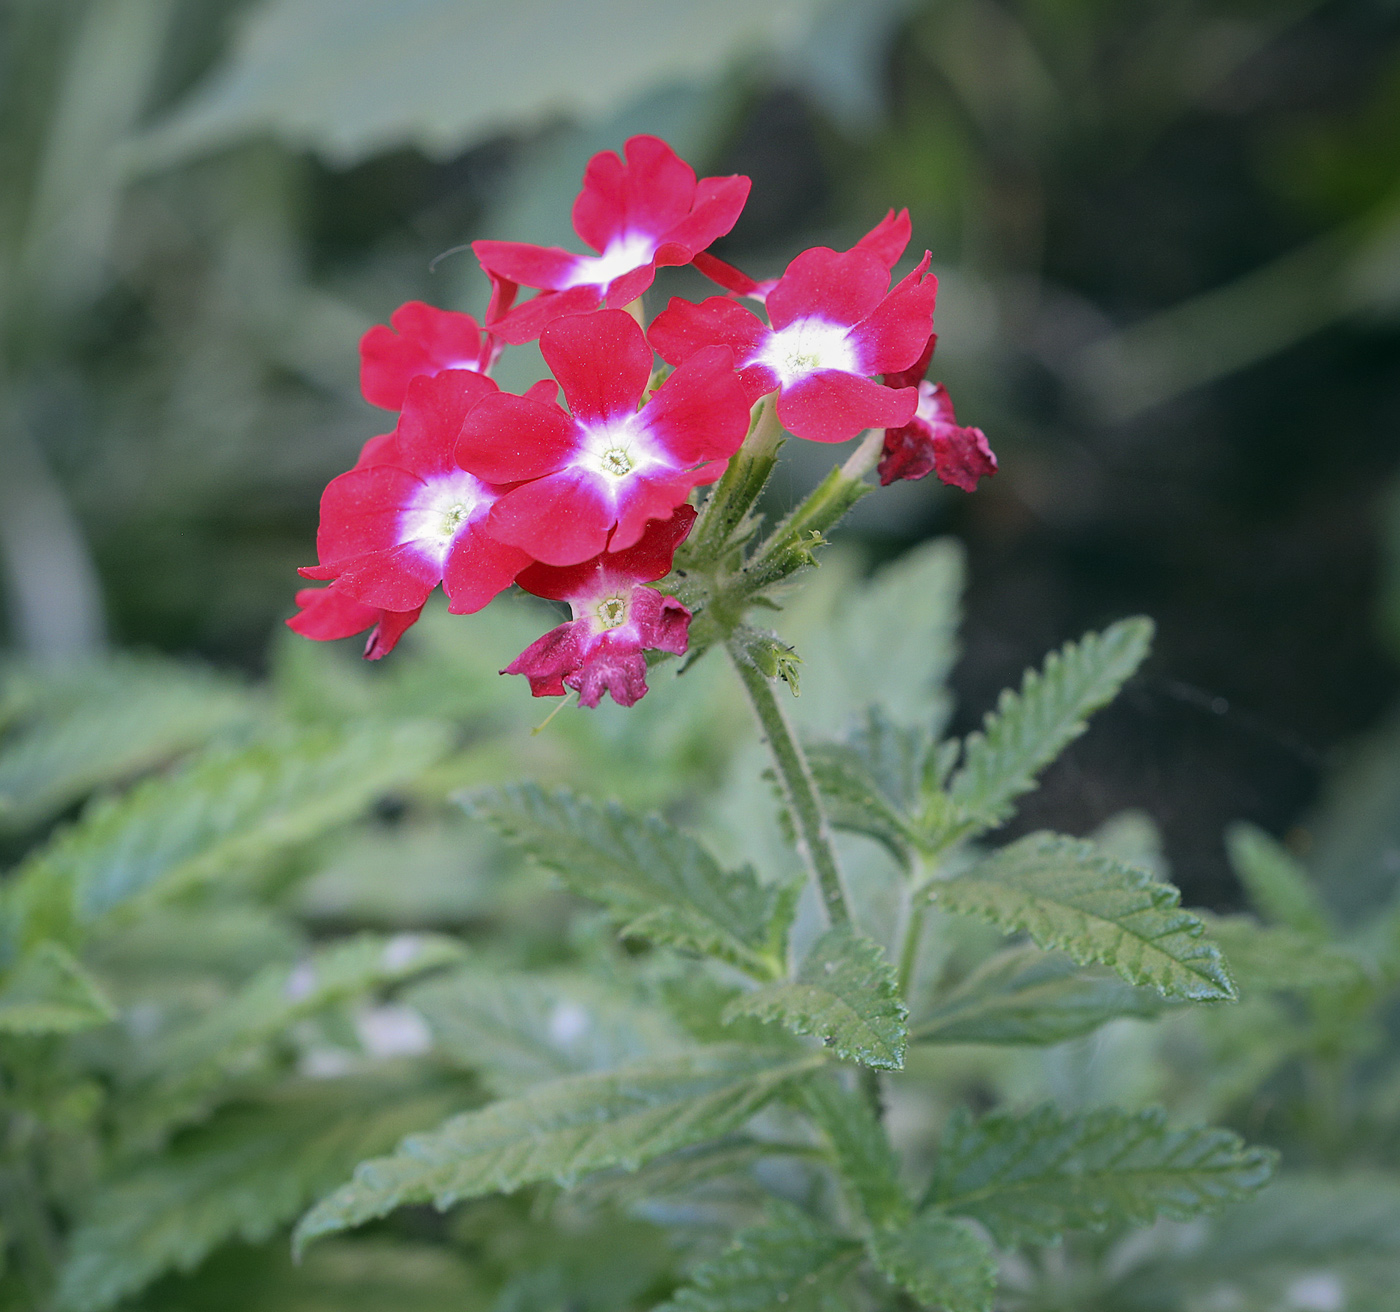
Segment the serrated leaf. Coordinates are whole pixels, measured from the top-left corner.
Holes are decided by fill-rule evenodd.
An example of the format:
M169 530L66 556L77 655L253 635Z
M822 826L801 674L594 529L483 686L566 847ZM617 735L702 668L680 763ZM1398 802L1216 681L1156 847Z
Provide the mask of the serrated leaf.
M1232 868L1247 890L1254 906L1264 919L1319 938L1328 937L1331 931L1330 920L1321 898L1306 870L1283 845L1259 828L1245 822L1236 822L1226 830L1226 848Z
M840 1279L860 1255L860 1245L789 1203L773 1201L766 1204L763 1223L739 1232L729 1250L692 1271L690 1282L654 1312L767 1312L778 1305L796 1312L838 1312L848 1305L839 1292Z
M1086 729L1086 717L1110 701L1147 655L1153 632L1152 621L1142 617L1118 622L1099 634L1092 633L1048 656L1041 671L1028 670L1019 691L1003 691L996 710L986 716L982 730L967 737L961 765L950 782L949 794L963 816L958 832L972 832L998 825L1012 813L1011 801L1035 787L1035 775Z
M96 982L62 945L44 940L28 951L0 987L0 1033L37 1035L73 1033L105 1024L115 1017L116 1012Z
M655 1009L643 1007L617 990L579 973L542 974L508 971L489 972L475 966L413 989L404 1000L424 1014L440 1054L480 1072L488 1087L499 1096L510 1096L541 1082L573 1074L609 1070L636 1060L678 1050L682 1039Z
M802 1082L795 1099L808 1113L825 1138L833 1156L837 1177L855 1212L873 1229L905 1222L911 1213L910 1201L899 1179L899 1163L889 1137L868 1100L858 1091L850 1091L834 1078L818 1078Z
M1021 945L996 953L947 994L913 1026L911 1041L943 1044L1050 1045L1091 1032L1109 1021L1124 1017L1150 1019L1160 1014L1164 1005L1157 992L1130 985L1108 972L1079 967L1068 957Z
M207 1093L246 1065L249 1052L280 1034L299 1019L316 1014L331 1005L461 960L461 944L444 936L403 934L389 937L365 934L335 944L290 967L280 964L266 967L236 994L193 1023L153 1041L144 1052L145 1075L126 1096L135 1126L143 1128L178 1120Z
M772 983L736 997L726 1008L725 1017L750 1016L779 1022L795 1034L820 1036L839 1057L879 1069L902 1070L907 1033L904 1021L909 1011L899 996L896 978L879 945L846 927L833 927L816 940L792 980Z
M61 1275L57 1301L60 1312L101 1312L168 1270L191 1270L216 1247L234 1238L261 1243L366 1156L383 1151L415 1127L439 1119L468 1095L463 1087L445 1082L417 1089L398 1080L347 1079L301 1083L229 1110L177 1141L169 1150L99 1187L88 1203L70 1241L69 1257Z
M14 829L37 823L104 784L119 783L202 744L235 723L253 718L255 702L232 682L181 663L125 656L53 674L19 668L8 671L6 691L18 723L0 746L0 829Z
M1335 993L1365 985L1369 979L1363 966L1345 950L1311 934L1280 925L1264 926L1248 915L1213 916L1203 912L1202 918L1215 942L1220 946L1232 975L1246 996L1257 990L1300 993L1319 992Z
M1024 1115L994 1114L975 1122L960 1108L949 1121L926 1201L949 1213L973 1218L986 1227L1000 1246L1055 1243L1064 1230L1121 1225L1146 1225L1160 1216L1182 1221L1253 1193L1269 1179L1277 1156L1271 1150L1247 1147L1231 1132L1207 1127L1169 1128L1161 1108L1132 1113L1109 1108L1068 1118L1049 1104Z
M593 1171L616 1167L628 1169L687 1145L722 1136L738 1128L784 1084L815 1068L820 1057L792 1058L784 1054L732 1045L717 1045L631 1065L612 1072L575 1076L537 1086L519 1097L450 1119L435 1131L406 1138L393 1155L361 1163L352 1180L315 1206L298 1224L293 1240L298 1251L319 1237L350 1228L410 1203L432 1202L441 1210L458 1201L550 1179L567 1184Z
M1106 857L1092 843L1038 831L1005 847L966 872L930 886L930 895L944 910L978 916L1007 931L1025 931L1040 947L1061 949L1080 964L1098 963L1110 966L1131 983L1155 987L1164 994L1198 1001L1234 998L1234 988L1217 947L1205 937L1202 919L1178 906L1179 892L1141 870Z
M925 1211L898 1228L876 1232L869 1247L879 1270L926 1306L936 1306L948 1312L989 1312L996 1290L997 1263L989 1245L964 1222L934 1211Z
M10 900L22 920L27 905L44 905L63 888L79 926L89 924L135 898L167 895L232 868L254 862L355 816L381 793L408 782L441 757L447 746L445 731L435 724L407 722L392 726L368 724L343 732L317 731L281 734L243 749L210 753L169 777L149 779L119 798L98 802L74 825L24 862Z
M766 979L780 971L793 901L793 889L760 884L750 867L727 873L697 841L655 816L636 817L614 804L601 806L561 788L551 794L530 783L483 791L463 800L469 813L487 821L580 895L603 903L628 920L625 931L714 956Z

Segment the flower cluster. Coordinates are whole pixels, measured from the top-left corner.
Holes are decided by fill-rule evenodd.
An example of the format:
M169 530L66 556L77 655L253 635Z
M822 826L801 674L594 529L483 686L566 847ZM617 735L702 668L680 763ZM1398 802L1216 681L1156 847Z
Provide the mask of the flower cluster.
M670 575L675 554L696 521L695 489L718 481L752 429L755 408L771 404L782 427L799 438L832 444L884 429L880 481L936 475L969 491L997 466L981 430L957 427L943 387L926 382L937 283L927 255L890 286L912 233L907 212L892 213L849 251L804 250L778 278L758 283L707 249L732 229L749 194L747 177L700 178L659 138L639 136L591 160L573 210L574 228L593 256L505 241L479 241L472 246L493 287L484 322L415 301L402 306L361 342L361 386L369 403L399 413L394 431L367 442L354 468L331 481L322 498L317 564L300 572L328 586L300 590L291 628L312 639L336 639L369 630L366 658L387 655L440 583L453 614L475 613L510 585L571 606L573 618L533 643L502 672L524 674L535 697L577 692L582 705L596 706L605 692L625 706L646 694L646 652L685 653L692 612L676 598L650 585ZM674 298L644 332L641 299L660 267L692 264L725 291L698 304ZM518 396L501 391L489 375L504 346L536 341L552 375ZM762 305L766 320L738 303L741 297ZM522 286L537 294L517 304Z

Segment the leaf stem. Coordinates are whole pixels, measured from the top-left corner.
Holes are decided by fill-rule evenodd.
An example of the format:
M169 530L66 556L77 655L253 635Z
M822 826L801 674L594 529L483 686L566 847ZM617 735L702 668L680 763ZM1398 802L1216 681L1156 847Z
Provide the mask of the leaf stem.
M904 925L901 949L897 969L897 981L900 995L907 1003L917 967L918 955L922 940L927 900L921 889L910 889L909 902Z
M776 697L770 679L758 668L741 639L736 638L729 643L730 656L745 688L771 752L797 832L798 848L818 888L830 922L834 926L850 925L851 917L843 880L831 842L830 832L809 764Z

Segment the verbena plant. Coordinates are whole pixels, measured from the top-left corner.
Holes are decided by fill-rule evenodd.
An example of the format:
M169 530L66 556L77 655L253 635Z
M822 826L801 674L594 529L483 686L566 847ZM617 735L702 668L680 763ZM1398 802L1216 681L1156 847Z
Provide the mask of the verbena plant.
M1131 619L1054 652L964 740L947 736L962 562L954 544L929 544L867 581L838 555L794 601L790 590L882 458L895 473L984 450L985 440L906 410L903 429L878 430L769 532L755 506L777 462L784 403L758 396L696 517L680 499L613 552L627 514L564 552L538 538L561 515L484 520L526 476L474 489L443 464L414 477L451 479L451 497L411 506L437 578L350 518L379 516L410 452L498 431L480 421L563 425L426 352L399 393L400 425L328 499L319 572L332 587L303 598L302 630L371 629L370 655L392 647L440 576L456 610L484 606L474 573L451 564L460 546L535 591L574 603L575 616L517 660L536 692L631 704L568 714L531 736L523 697L495 669L539 624L538 602L507 598L469 622L429 613L400 657L370 677L323 649L282 647L269 690L144 660L51 674L15 669L5 683L0 788L14 866L0 904L5 1307L102 1308L606 1308L1193 1307L1214 1296L1261 1308L1340 1262L1357 1290L1397 1251L1393 1178L1300 1177L1202 1229L1191 1220L1251 1195L1270 1177L1274 1153L1132 1098L1141 1088L1203 1116L1232 1116L1261 1081L1314 1071L1299 1123L1269 1124L1334 1167L1374 1151L1393 1062L1363 1115L1356 1067L1400 973L1394 928L1337 944L1305 874L1257 833L1237 835L1235 853L1270 927L1183 911L1141 821L1128 817L1093 840L1038 833L996 845L1017 801L1147 655L1151 625ZM1131 1095L1119 1108L1061 1078L1089 1037L1124 1061L1106 1082ZM610 310L572 315L625 356L631 335ZM931 343L922 340L882 390L914 393ZM771 762L756 761L737 689L751 705ZM702 351L721 391L743 360ZM772 633L752 618L791 602ZM659 631L673 660L640 654ZM500 783L525 765L546 783ZM1038 1073L1015 1054L1051 1053Z

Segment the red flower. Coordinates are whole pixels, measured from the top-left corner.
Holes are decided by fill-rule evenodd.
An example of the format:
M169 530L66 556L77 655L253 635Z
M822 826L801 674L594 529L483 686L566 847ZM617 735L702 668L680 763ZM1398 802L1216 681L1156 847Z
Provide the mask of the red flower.
M453 613L474 613L510 584L531 558L483 532L485 518L503 491L457 467L452 454L464 417L482 398L498 394L495 384L478 373L450 370L411 379L395 435L368 442L356 468L330 482L322 498L318 546L319 566L301 571L306 578L334 578L341 593L370 607L403 613L420 608L436 584L443 582Z
M750 180L741 176L696 179L694 171L660 138L636 135L625 142L625 163L613 152L600 152L591 159L572 212L575 231L599 255L583 257L557 248L502 241L476 241L472 248L488 273L507 282L543 289L540 295L491 324L507 343L533 341L548 322L562 315L625 306L649 288L659 267L685 264L733 227L748 197Z
M596 707L605 691L621 706L631 706L647 692L645 650L652 649L680 655L687 650L690 613L679 601L643 585L669 574L676 547L689 532L697 513L692 507L683 504L666 521L652 520L639 540L624 551L602 553L587 561L563 569L534 563L517 580L524 589L542 597L569 602L575 618L543 635L501 672L527 675L533 696L562 696L566 686L578 690L582 706Z
M421 607L406 611L391 611L363 604L342 592L335 581L329 587L300 589L294 597L300 612L286 621L291 630L313 640L336 640L370 629L364 653L365 659L378 660L392 651L399 639L419 618Z
M485 527L492 536L551 566L570 566L589 559L609 546L618 551L637 543L649 520L668 518L697 485L715 481L748 432L749 403L733 370L733 352L721 345L698 350L638 409L651 379L652 353L638 324L623 310L605 310L554 320L540 337L541 352L562 386L572 414L532 393L523 398L501 393L485 397L467 414L456 449L457 464L491 485L519 484L492 505Z
M697 305L676 299L655 319L649 334L652 345L669 363L680 364L701 349L718 343L731 347L750 400L778 390L777 414L784 427L797 436L823 442L845 441L867 428L898 427L911 421L917 405L917 389L880 386L870 376L909 368L916 361L930 336L937 279L927 272L931 255L890 291L890 273L881 256L859 246L842 254L826 248L809 249L796 257L765 299L771 327L732 300L715 296Z
M891 270L903 254L912 235L912 227L907 208L896 214L892 208L875 227L858 241L852 249L865 250L879 259ZM719 285L734 293L762 302L777 283L777 279L756 281L732 265L707 252L701 252L694 257L695 267Z
M488 372L501 348L490 333L484 333L472 316L436 308L414 300L400 306L391 317L391 326L377 325L364 334L360 344L362 393L369 403L390 410L401 410L410 380L418 376L432 376L449 369Z

